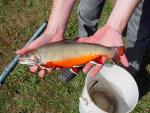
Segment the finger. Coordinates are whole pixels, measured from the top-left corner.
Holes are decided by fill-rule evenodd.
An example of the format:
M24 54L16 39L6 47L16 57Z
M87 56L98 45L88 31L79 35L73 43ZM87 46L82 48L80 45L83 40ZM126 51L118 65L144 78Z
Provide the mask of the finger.
M126 67L130 66L129 65L127 58L125 55L124 53L124 55L119 57L122 58L120 60L122 64Z
M92 68L94 64L90 62L88 62L83 69L84 74L85 73L89 73L87 72Z
M25 54L26 53L31 49L27 48L22 48L21 50L17 50L16 53L16 54L21 55Z
M46 69L48 73L50 73L55 69L53 68L48 68Z
M26 47L22 48L21 50L17 50L16 53L16 54L21 55L25 54L30 51L36 48L38 46L33 46L36 44L32 43L30 44Z
M60 70L60 68L56 68L56 70Z
M25 47L20 50L18 50L17 49L16 54L22 55L32 50L33 50L46 43L47 41L44 40L43 37L39 37L41 38L38 38L30 44L29 45Z
M90 73L90 76L93 77L99 72L102 67L102 64L97 64L92 70Z
M29 68L31 72L35 73L38 69L38 66L34 65L35 66L30 66Z
M43 68L39 73L39 77L42 78L44 78L46 74L46 72Z
M49 73L50 73L56 68L47 68L39 65L39 66L41 70L45 70Z

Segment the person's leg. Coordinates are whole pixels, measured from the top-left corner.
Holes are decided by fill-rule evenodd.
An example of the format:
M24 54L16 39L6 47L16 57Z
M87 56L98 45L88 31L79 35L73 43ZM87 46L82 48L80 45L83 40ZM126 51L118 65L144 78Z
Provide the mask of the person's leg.
M104 3L105 5L105 0L81 0L79 4L77 12L78 16L78 25L79 37L85 37L93 35L93 34L97 31L98 23L101 13L103 9Z
M79 37L86 37L91 35L95 33L97 29L98 25L98 22L104 5L105 1L106 0L81 0L79 4L77 12L78 16L78 20L79 24L78 28L79 32ZM75 72L76 74L80 69L82 67L79 67L79 69L77 69L73 70L69 68L65 68L61 69L61 71L60 80L66 82L70 81L70 80L76 76ZM72 72L74 71L75 73Z
M148 4L150 5L148 0L143 1L145 2L142 1L136 9L131 18L128 24L127 30L127 34L126 39L127 39L126 52L127 57L129 61L130 66L129 67L127 70L134 76L139 72L140 68L140 66L142 62L146 47L148 44L150 37L150 20L149 22L150 14L150 9L148 5Z

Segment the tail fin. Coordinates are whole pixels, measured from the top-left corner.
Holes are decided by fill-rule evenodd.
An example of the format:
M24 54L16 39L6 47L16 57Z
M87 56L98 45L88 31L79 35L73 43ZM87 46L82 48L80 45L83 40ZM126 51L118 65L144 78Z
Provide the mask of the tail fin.
M125 47L123 46L116 48L116 52L114 58L113 59L116 64L120 64L120 58L125 52Z

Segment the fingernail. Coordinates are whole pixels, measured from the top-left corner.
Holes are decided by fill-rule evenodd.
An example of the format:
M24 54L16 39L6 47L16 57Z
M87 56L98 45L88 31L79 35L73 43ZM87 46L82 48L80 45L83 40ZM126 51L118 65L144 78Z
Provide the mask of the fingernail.
M20 50L18 50L17 49L16 54L19 54Z

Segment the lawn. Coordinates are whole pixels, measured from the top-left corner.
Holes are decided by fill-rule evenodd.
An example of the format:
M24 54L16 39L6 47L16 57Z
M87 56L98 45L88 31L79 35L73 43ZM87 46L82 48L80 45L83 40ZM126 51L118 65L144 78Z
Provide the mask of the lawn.
M44 79L40 79L37 74L30 73L28 68L25 66L17 65L13 72L12 72L10 78L9 76L4 85L0 91L0 113L79 113L78 109L79 97L81 94L84 83L85 75L81 72L74 80L67 84L63 83L58 79L59 71L56 71L49 75ZM52 0L49 0L0 0L0 74L3 70L15 56L15 51L21 48L44 21L47 20L50 12ZM142 69L138 77L135 78L139 86L140 92L140 99L138 105L132 113L150 113L150 54L147 53L144 58ZM71 39L78 35L77 26L77 17L76 12L78 3L77 1L74 8L70 19L68 24L66 33L65 34L66 38ZM113 0L107 0L100 22L100 25L103 25L106 21L112 9L114 3Z

